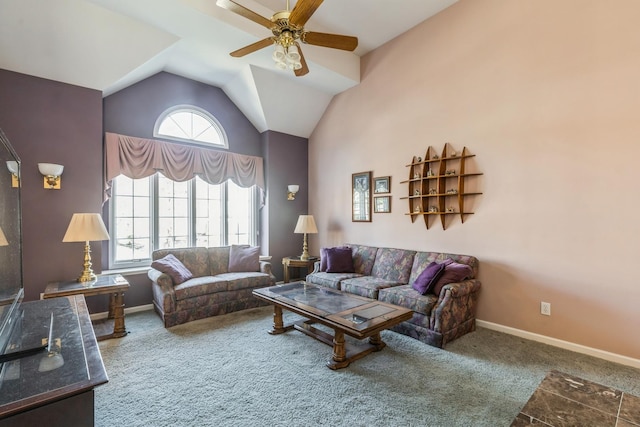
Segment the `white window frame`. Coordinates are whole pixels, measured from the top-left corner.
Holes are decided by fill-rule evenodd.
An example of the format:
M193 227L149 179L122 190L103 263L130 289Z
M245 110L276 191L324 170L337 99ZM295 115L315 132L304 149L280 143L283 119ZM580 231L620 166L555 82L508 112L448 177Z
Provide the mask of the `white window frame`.
M226 133L218 120L206 110L192 105L183 104L170 107L159 116L154 125L153 133L154 137L195 145L211 148L213 147L223 149L228 149L229 147ZM182 138L174 136L159 133L160 127L164 121L174 114L184 112L194 114L206 119L212 127L218 134L220 138L220 144L213 143L191 139Z
M148 267L151 262L151 251L159 249L158 218L158 174L149 177L150 187L149 191L150 217L150 249L149 258L126 261L115 261L116 229L110 229L112 237L109 242L109 270L115 270L140 267ZM258 203L259 199L258 188L254 186L251 192L250 208L253 213L251 224L249 224L249 244L254 246L258 244L259 238L259 215ZM195 187L195 177L189 183L189 212L189 234L190 246L195 245L196 238L195 231L196 216L194 211L195 201L194 193ZM223 183L222 196L224 201L222 207L223 229L221 246L229 245L228 236L227 210L228 202L227 182ZM115 214L117 198L112 197L109 208L109 222L112 228L116 222ZM117 191L117 182L114 181L114 195Z

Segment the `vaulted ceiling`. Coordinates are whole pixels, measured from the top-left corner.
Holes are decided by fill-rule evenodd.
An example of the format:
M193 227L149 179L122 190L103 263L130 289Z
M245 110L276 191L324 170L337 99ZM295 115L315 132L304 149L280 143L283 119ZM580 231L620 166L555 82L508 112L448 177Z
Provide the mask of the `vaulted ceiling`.
M310 72L298 78L290 71L276 69L271 58L272 49L268 47L241 58L233 58L228 53L269 36L269 30L247 19L219 7L213 0L0 0L0 68L102 91L106 96L159 72L165 71L222 88L260 132L272 130L303 137L309 137L334 95L358 84L360 80L360 57L399 35L458 0L325 0L305 25L306 30L357 36L359 47L352 52L301 44ZM233 0L269 19L277 11L286 10L286 0Z

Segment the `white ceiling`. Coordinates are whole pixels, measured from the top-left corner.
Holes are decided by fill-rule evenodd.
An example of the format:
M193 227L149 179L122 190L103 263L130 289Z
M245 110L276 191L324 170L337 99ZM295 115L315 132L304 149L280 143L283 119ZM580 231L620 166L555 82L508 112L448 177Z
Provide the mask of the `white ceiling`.
M296 78L292 72L276 69L271 58L271 48L266 48L241 58L232 58L228 53L271 35L267 29L247 19L216 6L216 0L0 0L0 68L102 91L106 96L159 72L166 71L222 88L260 132L272 130L303 137L309 136L334 95L358 84L360 77L360 57L456 2L458 0L325 0L304 27L308 30L357 36L360 44L354 53L302 44L302 49L310 70L306 76ZM286 0L233 0L268 18L276 11L286 9Z

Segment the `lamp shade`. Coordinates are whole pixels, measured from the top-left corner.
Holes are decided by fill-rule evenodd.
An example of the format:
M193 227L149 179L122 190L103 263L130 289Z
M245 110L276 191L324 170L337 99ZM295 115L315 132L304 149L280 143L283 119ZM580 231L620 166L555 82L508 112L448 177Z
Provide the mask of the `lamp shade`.
M318 233L318 231L313 215L300 215L295 228L294 233L303 234L301 233L309 234L313 234Z
M18 162L16 161L8 161L6 162L8 170L9 170L12 174L17 175L19 170L18 169Z
M64 169L63 165L48 163L38 163L38 168L41 174L47 176L58 176L62 175Z
M74 213L67 230L63 238L63 242L83 242L94 241L109 240L109 235L100 215L96 213Z
M1 227L0 229L0 246L8 246L9 244Z

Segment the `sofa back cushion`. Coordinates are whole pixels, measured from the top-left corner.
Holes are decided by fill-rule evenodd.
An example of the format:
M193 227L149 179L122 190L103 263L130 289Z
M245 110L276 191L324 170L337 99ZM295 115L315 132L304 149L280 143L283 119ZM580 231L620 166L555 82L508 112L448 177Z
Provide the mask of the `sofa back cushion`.
M352 244L345 245L351 248L355 273L364 275L366 276L371 275L372 269L375 261L378 248L369 246Z
M219 274L223 274L229 272L229 266L230 246L224 246L220 247L212 247L208 248L208 252L210 271L208 274L214 276Z
M240 245L232 245L229 254L229 272L260 272L260 267L259 259L260 247L258 246Z
M207 249L202 247L195 247L193 248L164 249L153 251L152 256L152 260L157 260L165 257L166 255L171 254L177 258L191 273L195 277L200 277L209 275L209 265Z
M379 248L375 260L372 270L371 275L375 277L400 283L407 284L409 281L414 260L415 251L410 250L386 248Z
M465 255L453 254L434 252L416 252L414 258L409 281L409 284L413 284L418 277L431 262L443 263L445 260L450 259L456 263L465 264L471 267L472 273L470 278L474 278L477 276L479 260L473 256Z

